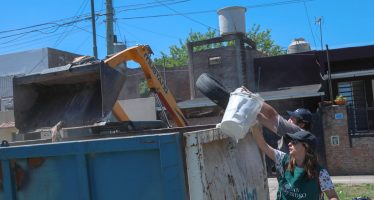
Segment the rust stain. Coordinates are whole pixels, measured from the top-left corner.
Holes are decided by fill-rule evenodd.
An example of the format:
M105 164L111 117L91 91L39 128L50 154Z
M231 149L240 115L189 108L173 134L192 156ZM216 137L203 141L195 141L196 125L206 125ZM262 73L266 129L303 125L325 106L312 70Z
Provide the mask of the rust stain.
M28 158L27 161L29 167L32 168L37 168L39 167L44 163L45 159L46 158L39 157L35 157L37 158Z

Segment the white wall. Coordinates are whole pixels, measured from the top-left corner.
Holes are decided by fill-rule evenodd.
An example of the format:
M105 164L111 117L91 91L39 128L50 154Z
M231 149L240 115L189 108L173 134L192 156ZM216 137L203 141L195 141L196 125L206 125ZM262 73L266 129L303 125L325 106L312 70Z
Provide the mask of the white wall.
M21 74L25 74L34 72L38 72L44 69L48 69L48 51L47 47L42 49L38 49L27 51L21 52L2 55L0 55L0 65L2 76L8 75Z
M17 131L17 129L15 128L0 128L0 143L3 140L8 140L6 141L11 142L13 141L13 136L12 138L13 133L16 133Z
M155 99L154 97L150 97L148 98L141 98L124 100L120 100L121 105L124 109L124 110L132 121L152 121L157 119L156 116Z
M14 112L12 111L3 111L5 112L0 112L0 123L7 122L14 122Z

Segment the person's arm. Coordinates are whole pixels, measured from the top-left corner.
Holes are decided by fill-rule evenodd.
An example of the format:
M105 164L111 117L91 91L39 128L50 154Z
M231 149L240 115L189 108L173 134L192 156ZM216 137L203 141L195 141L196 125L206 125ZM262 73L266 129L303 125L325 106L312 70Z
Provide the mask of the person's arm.
M254 138L258 146L261 150L263 152L271 159L274 161L275 161L275 155L274 150L271 146L267 144L263 136L262 129L262 128L259 124L255 124L257 125L252 126L251 131Z
M333 184L330 176L326 169L322 169L320 172L319 179L321 191L323 191L326 195L329 200L339 200L339 199L336 193L334 188L334 184Z
M259 114L257 115L257 119L262 125L270 130L274 133L280 136L284 136L287 133L294 133L299 131L302 130L300 127L285 119L281 116L278 113L273 107L268 104L264 102Z
M324 192L329 200L339 200L339 199L334 189L330 189L332 190L328 190L324 191Z
M270 130L275 133L277 133L278 123L278 117L279 115L277 111L271 106L265 102L264 101L260 111L260 112L257 117L258 121L264 126Z

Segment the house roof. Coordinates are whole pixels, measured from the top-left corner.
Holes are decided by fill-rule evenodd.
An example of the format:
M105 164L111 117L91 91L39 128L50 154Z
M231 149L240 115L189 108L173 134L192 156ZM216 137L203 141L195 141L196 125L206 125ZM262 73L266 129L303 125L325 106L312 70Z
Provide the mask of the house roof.
M335 79L346 78L358 77L374 75L374 69L370 70L364 70L348 72L336 73L332 73L331 75L331 79ZM328 77L329 76L325 75L322 77L326 80Z
M316 97L325 95L323 94L325 93L320 91L321 87L321 84L310 84L312 85L294 86L295 87L280 88L276 90L272 91L263 92L259 92L260 96L266 101L277 100L292 99L297 98ZM196 99L179 102L178 105L181 109L194 108L216 106L216 104L209 99L207 98L196 98Z
M308 52L304 54L290 54L279 56L268 57L258 58L254 59L255 80L257 84L258 91L272 91L276 90L281 87L290 87L304 85L317 84L321 82L320 71L320 67L318 66L314 52Z
M0 129L7 128L15 128L15 122L2 122L4 123L0 123Z
M188 100L184 101L178 103L178 107L180 107L182 109L192 108L207 107L216 106L216 104L209 99L207 98L196 98L192 100Z
M322 96L324 95L324 92L320 91L321 87L321 84L312 84L310 85L306 85L298 86L283 88L278 88L278 90L263 92L258 93L260 94L260 95L265 101L276 100L290 99L299 98L311 97Z

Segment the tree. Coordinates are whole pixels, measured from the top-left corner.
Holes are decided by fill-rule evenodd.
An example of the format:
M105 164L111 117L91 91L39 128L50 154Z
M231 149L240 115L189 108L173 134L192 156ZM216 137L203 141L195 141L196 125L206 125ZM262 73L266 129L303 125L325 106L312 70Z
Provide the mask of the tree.
M148 87L147 82L146 80L142 80L139 84L139 93L140 97L144 98L145 97L149 97L150 93L150 89Z
M256 44L257 50L258 50L270 56L281 55L286 53L286 50L282 49L282 47L276 44L275 44L274 40L271 39L271 30L269 29L263 30L265 31L260 31L260 25L257 25L255 23L247 33L247 37L254 41Z
M197 41L204 40L220 36L217 30L208 29L207 33L194 32L190 32L188 37L184 40L186 41L179 40L179 45L173 45L169 47L169 55L161 51L161 58L154 58L155 65L167 67L165 68L186 66L188 63L188 56L187 43ZM247 37L255 42L258 50L270 56L277 55L281 55L286 53L286 50L283 49L272 40L271 35L271 30L267 29L262 31L260 29L260 25L255 24L251 27L247 33ZM193 50L197 51L224 46L224 44L220 43L212 43L214 44L205 45L197 47ZM233 42L228 42L226 45L228 46L233 45Z
M154 60L155 64L159 66L163 66L167 68L184 66L188 64L188 54L187 43L190 42L199 41L209 39L218 36L218 34L216 30L208 29L209 30L205 33L195 32L190 32L188 37L184 40L186 41L179 40L179 46L177 45L173 45L169 47L169 52L170 56L163 52L161 52L161 58L155 58ZM211 44L209 45L201 46L196 50L203 50L211 48L215 48L219 46L219 44Z

